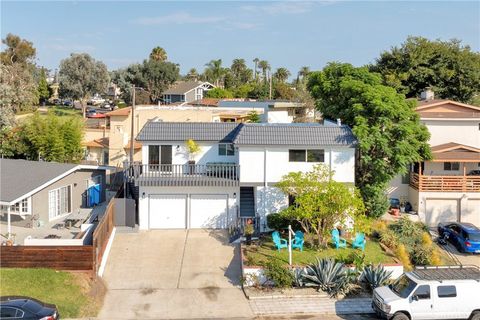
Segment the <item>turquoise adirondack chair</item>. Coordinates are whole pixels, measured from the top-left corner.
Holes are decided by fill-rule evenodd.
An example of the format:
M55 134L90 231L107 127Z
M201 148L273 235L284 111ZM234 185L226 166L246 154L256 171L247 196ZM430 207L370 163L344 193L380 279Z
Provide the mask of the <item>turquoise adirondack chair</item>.
M365 249L366 242L365 235L364 233L356 233L356 236L352 244L352 247L355 248L361 248L363 252Z
M296 231L295 233L295 237L293 241L292 246L293 249L296 248L300 249L300 251L303 251L304 238L304 234L300 231Z
M332 235L332 241L337 249L342 248L346 248L347 245L346 240L340 237L338 229L333 229L331 233Z
M278 251L283 248L287 248L288 247L288 243L287 240L281 238L279 233L278 231L274 231L272 234L272 238L275 245Z

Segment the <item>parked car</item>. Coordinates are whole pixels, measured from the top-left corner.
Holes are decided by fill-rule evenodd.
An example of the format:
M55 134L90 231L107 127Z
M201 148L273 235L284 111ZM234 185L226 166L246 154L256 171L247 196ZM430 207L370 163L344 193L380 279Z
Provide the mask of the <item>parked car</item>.
M33 298L18 296L5 296L0 298L0 319L18 319L41 320L55 320L60 319L60 316L56 306L52 304L48 304Z
M376 313L383 318L394 320L427 319L461 319L480 320L480 300L478 296L480 289L480 269L476 266L441 266L439 267L420 267L405 273L401 276L391 285L376 288L373 293L372 306Z
M87 107L86 110L86 117L91 117L96 115L97 114L97 110L93 108L89 107Z
M472 170L466 175L471 176L480 176L480 170Z
M63 101L63 105L66 106L73 106L73 101L69 99L67 99Z
M438 223L438 229L439 237L445 238L455 246L459 252L474 253L480 253L480 229L470 223L452 222L450 223Z

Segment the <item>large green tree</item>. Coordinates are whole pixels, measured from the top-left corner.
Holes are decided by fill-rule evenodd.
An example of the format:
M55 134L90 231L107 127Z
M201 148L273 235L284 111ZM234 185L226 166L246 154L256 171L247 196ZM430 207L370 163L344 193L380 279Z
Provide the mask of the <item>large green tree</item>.
M222 67L222 59L218 59L216 60L212 60L206 64L205 65L206 67L204 71L204 76L206 80L211 82L216 85L214 86L219 86L222 82L224 76L226 72L225 68Z
M289 70L287 68L281 67L275 71L274 75L273 75L275 79L281 83L284 83L288 78L291 74Z
M432 41L422 37L410 37L398 47L394 47L390 50L382 53L375 63L371 66L371 70L382 74L385 84L393 87L410 98L416 98L426 87L432 87L439 98L450 99L467 103L471 102L474 95L480 93L480 53L472 51L470 47L462 45L459 40L442 41L438 40Z
M69 58L67 58L61 61L59 73L59 93L61 97L69 98L79 100L82 106L83 115L85 118L85 112L88 99L96 93L102 94L106 91L109 81L109 74L106 66L102 61L97 61L88 54L86 53L79 53L81 54L72 53Z
M147 60L143 62L142 70L143 80L145 83L144 88L149 92L150 96L151 102L156 102L161 96L164 91L173 83L179 78L179 69L177 65L173 63L169 62L165 62L153 60Z
M40 71L40 78L38 84L37 90L38 92L38 96L41 102L45 103L50 97L51 92L50 91L46 78L46 71L42 68Z
M369 72L366 67L356 68L349 64L330 63L321 72L314 72L309 75L308 88L312 95L316 100L317 107L322 113L324 117L333 119L340 118L343 122L351 127L359 142L358 149L359 153L358 164L356 171L356 182L361 191L368 214L377 217L383 214L386 210L388 205L385 192L388 184L397 174L406 172L407 165L430 157L430 151L428 143L429 133L425 126L420 123L418 114L414 111L415 101L407 101L404 95L397 93L393 88L383 85L381 75Z
M220 88L215 88L210 90L209 90L205 93L205 97L208 98L219 98L217 99L226 98L233 98L233 96L232 92L226 89Z

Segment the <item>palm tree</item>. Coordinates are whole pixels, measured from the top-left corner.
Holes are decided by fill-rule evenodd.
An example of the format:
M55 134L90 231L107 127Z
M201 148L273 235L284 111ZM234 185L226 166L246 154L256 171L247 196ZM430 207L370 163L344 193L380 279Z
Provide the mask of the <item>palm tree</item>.
M167 60L167 55L166 51L162 48L158 46L154 48L153 48L150 54L150 58L151 60L160 61L162 62Z
M262 68L262 72L264 80L265 81L267 81L267 70L270 70L270 66L267 60L262 60L258 62L258 66L261 70Z
M275 80L276 78L279 82L284 83L288 78L291 74L287 68L281 67L282 68L278 68L274 74Z
M305 82L305 81L307 77L310 72L310 68L308 66L305 66L301 67L301 68L298 73L299 77L301 77L303 82Z
M199 76L197 70L195 68L191 68L188 72L186 76L187 79L192 80L197 80Z
M225 70L222 66L222 59L217 59L219 60L211 60L209 63L205 64L206 68L204 72L205 76L210 80L215 83L216 86L219 86L220 81L224 74L225 74Z
M232 62L231 68L230 68L235 77L239 78L240 77L242 72L247 69L244 59L234 59Z
M260 58L257 58L253 59L254 64L255 62L254 71L254 77L256 81L257 78L257 66L260 60L258 59Z

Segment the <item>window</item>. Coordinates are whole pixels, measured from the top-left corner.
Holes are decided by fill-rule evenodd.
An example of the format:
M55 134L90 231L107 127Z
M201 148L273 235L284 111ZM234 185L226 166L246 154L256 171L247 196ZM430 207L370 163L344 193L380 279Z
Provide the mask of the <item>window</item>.
M14 205L12 205L10 210L12 211L10 212L15 212L19 213L20 211L20 202L15 203Z
M218 154L221 156L233 156L235 153L234 145L232 144L219 144L219 150Z
M311 150L307 150L307 162L324 162L324 150L318 149L313 149Z
M305 162L306 156L306 150L289 150L289 161L292 162Z
M50 219L69 213L71 213L71 185L63 187L53 190L49 191L49 215Z
M429 285L422 285L418 287L413 295L413 297L417 297L418 299L419 300L430 299L430 289Z
M9 307L1 307L0 310L0 319L16 318L17 309Z
M458 162L444 162L444 170L447 171L458 171L460 167L460 163Z
M309 149L307 150L289 150L289 161L292 162L324 162L324 150L322 149Z
M456 297L456 287L454 286L438 286L437 289L438 297L441 298L445 298Z
M28 198L24 199L23 199L21 203L22 209L22 213L28 213Z

